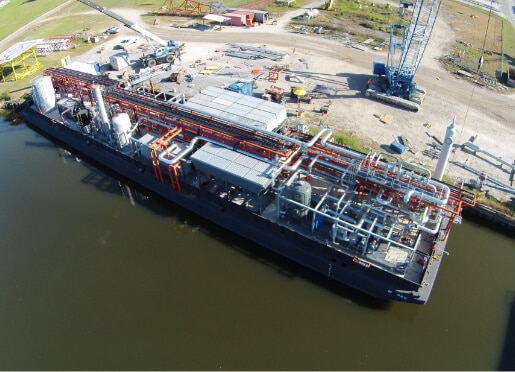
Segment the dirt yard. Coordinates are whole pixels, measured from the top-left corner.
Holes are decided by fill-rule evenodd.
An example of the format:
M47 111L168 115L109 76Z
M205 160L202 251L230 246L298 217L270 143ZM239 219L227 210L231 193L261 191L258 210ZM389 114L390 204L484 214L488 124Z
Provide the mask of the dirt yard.
M434 169L437 160L425 155L433 150L434 136L442 141L447 127L456 117L455 150L451 156L446 174L459 182L476 182L479 176L455 164L463 162L509 185L510 170L491 157L462 149L461 145L473 137L478 146L511 163L515 158L515 123L513 117L515 110L515 96L512 90L501 94L465 80L444 70L438 59L448 51L450 43L455 40L453 32L444 16L439 17L415 79L418 85L427 89L427 94L419 112L414 113L364 97L368 79L372 77L373 62L387 59L387 50L378 51L368 47L349 43L345 36L331 37L310 34L306 35L285 30L285 25L293 17L307 9L296 9L270 24L246 28L226 26L222 28L175 28L161 18L158 26L144 26L161 37L187 44L181 63L173 67L185 74L192 74L195 78L189 83L165 83L169 72L152 79L153 84L163 89L181 91L189 96L210 85L225 86L238 79L252 79L257 76L251 73L259 70L255 95L259 95L272 84L282 87L289 93L291 86L301 85L308 90L320 83L337 89L337 95L330 97L331 106L328 115L320 114L320 107L329 104L329 98L314 99L310 104L291 99L286 102L291 125L301 121L313 127L328 126L335 131L356 137L373 152L390 153L390 144L400 136L408 138L412 150L396 157ZM281 62L264 59L248 60L224 55L229 43L237 43L261 46L288 54ZM125 35L136 35L130 30L124 29L120 34L110 37L102 45L98 44L90 52L79 59L86 62L94 60L106 61L116 42ZM142 41L129 49L131 60L135 61L147 50ZM142 25L139 12L118 9L111 9ZM486 189L501 199L508 200L513 194L500 192L488 182ZM273 67L282 68L278 82L268 81L268 72ZM218 67L217 72L209 75L199 74L206 66ZM287 80L293 74L304 81ZM103 46L104 52L98 52Z

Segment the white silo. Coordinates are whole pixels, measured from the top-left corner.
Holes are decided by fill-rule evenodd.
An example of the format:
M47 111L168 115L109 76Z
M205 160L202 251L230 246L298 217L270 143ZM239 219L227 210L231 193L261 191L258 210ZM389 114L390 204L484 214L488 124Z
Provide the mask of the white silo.
M32 87L32 96L35 103L39 111L43 113L47 113L56 107L56 99L55 92L52 81L50 76L43 76L36 79Z

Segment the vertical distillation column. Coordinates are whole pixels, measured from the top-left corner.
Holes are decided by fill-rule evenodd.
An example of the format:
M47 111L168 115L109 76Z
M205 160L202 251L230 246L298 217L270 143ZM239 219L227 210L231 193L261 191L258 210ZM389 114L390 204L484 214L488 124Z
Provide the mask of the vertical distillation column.
M455 125L456 117L454 117L453 121L447 128L444 142L440 153L435 171L435 176L434 174L435 179L441 181L443 177L445 170L447 166L451 151L453 146L455 133Z

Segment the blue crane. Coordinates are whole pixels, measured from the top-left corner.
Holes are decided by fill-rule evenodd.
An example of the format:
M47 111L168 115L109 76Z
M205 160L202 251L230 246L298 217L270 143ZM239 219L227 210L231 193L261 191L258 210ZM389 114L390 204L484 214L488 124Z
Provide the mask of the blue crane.
M402 100L413 100L417 91L417 86L413 79L417 70L428 42L436 20L441 4L441 0L417 0L412 5L413 11L410 22L408 26L400 24L392 24L390 28L390 39L387 65L378 69L375 61L374 74L385 75L388 83L388 89L384 92L380 92L373 89L368 89L367 94L372 96L392 103L404 105L406 107L418 112L418 105L416 102L408 103L403 103ZM412 4L409 2L401 1L400 8L406 8ZM394 98L401 98L401 100Z

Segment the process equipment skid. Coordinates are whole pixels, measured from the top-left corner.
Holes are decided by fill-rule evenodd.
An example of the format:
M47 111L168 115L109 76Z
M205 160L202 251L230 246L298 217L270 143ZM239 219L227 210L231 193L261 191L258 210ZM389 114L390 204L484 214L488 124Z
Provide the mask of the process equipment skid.
M25 120L34 128L79 156L111 172L122 180L139 186L293 261L376 298L423 304L428 300L442 259L448 235L454 222L459 222L462 205L474 203L473 195L432 179L430 171L410 163L383 161L381 154L362 154L332 143L333 133L329 128L322 128L314 137L278 123L275 128L252 125L249 118L269 117L271 122L281 116L284 106L233 92L211 89L206 91L214 97L204 110L175 98L164 101L118 88L116 81L63 69L49 69L33 86L33 103L24 109ZM214 108L220 112L234 112L236 108L250 112L243 117L213 114ZM235 105L225 111L224 105Z

